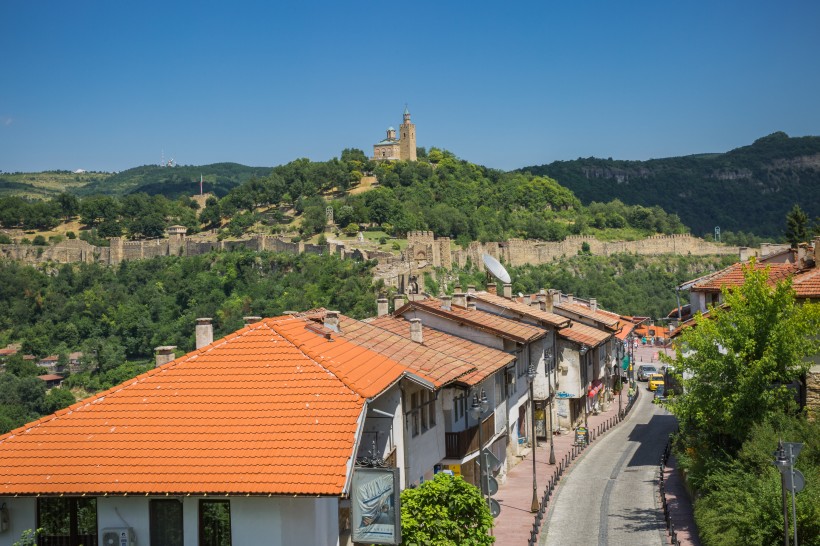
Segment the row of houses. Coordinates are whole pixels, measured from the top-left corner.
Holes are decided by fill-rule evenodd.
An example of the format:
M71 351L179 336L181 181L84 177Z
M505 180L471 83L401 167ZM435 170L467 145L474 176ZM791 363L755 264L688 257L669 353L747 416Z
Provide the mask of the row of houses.
M453 297L398 299L378 301L378 316L362 321L323 308L271 318L249 317L244 328L214 342L209 318L197 321L197 349L176 359L172 347L158 347L156 369L0 437L0 504L7 523L0 535L0 546L12 545L26 529L42 529L40 544L118 544L145 543L166 545L390 543L398 537L396 497L403 488L416 487L444 470L479 484L478 455L485 448L498 463L490 470L497 480L531 449L533 437L570 431L608 403L633 321L598 308L595 300L581 301L553 290L515 298L507 284L499 295L492 284L484 291L457 289Z

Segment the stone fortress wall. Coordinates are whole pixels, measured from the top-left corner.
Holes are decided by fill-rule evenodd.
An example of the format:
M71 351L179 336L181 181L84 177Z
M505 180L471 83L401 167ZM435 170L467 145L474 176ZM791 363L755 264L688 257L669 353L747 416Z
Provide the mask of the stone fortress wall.
M123 261L151 258L161 256L195 256L214 251L222 251L238 249L317 254L325 253L358 259L372 259L378 262L374 277L384 280L387 285L402 289L408 285L412 277L419 277L422 272L438 268L449 270L455 265L463 267L469 262L480 265L485 252L509 265L542 264L577 255L586 242L592 255L606 255L629 253L643 255L677 254L682 255L733 255L742 260L759 253L753 249L717 244L687 235L655 236L635 241L602 242L586 236L572 236L560 242L514 239L502 242L472 242L467 249L454 248L449 237L436 237L432 231L416 231L407 233L408 244L405 251L399 255L366 248L348 248L340 242L330 242L326 245L315 245L302 242L295 243L270 235L255 235L247 239L228 241L218 241L198 235L187 236L182 226L171 226L168 238L150 240L130 241L120 237L110 238L110 247L97 247L79 239L69 240L46 246L11 244L0 245L0 257L32 264L52 262L60 263L93 262L115 265Z

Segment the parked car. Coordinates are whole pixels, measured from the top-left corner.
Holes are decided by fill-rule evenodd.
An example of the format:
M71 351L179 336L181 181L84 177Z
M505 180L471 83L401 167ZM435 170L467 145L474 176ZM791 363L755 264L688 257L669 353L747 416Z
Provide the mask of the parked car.
M647 381L652 373L653 374L658 373L658 369L654 366L650 365L640 365L638 368L637 379L640 381Z
M656 373L649 375L648 384L648 390L655 391L658 387L664 385L664 378L663 374Z

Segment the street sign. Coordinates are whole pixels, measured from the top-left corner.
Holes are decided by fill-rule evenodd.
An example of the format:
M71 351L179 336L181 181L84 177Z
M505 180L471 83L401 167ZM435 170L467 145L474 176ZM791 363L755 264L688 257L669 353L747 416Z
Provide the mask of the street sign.
M801 492L805 486L805 480L803 475L798 469L793 469L792 473L787 470L787 471L783 473L785 479L785 483L787 491Z
M499 516L501 511L501 507L499 503L494 499L490 499L490 509L492 517L495 518Z
M799 454L803 447L803 443L791 442L784 442L783 445L786 455L791 457L792 465Z
M498 468L501 463L497 457L488 449L484 448L482 452L483 457L479 461L479 465L482 466L484 461L488 461L488 468L493 469Z
M495 495L498 490L498 483L496 479L492 476L487 479L481 479L481 489L484 494ZM487 483L489 480L489 494L487 488Z

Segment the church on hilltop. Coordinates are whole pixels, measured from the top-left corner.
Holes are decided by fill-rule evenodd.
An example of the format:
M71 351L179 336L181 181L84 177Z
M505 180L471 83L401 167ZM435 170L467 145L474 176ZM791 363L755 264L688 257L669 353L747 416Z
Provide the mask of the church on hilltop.
M402 125L401 123L399 131L400 136L396 139L396 131L392 126L387 129L387 134L385 139L373 145L373 160L392 160L417 161L416 146L416 140L415 125L412 123L409 110L405 107Z

